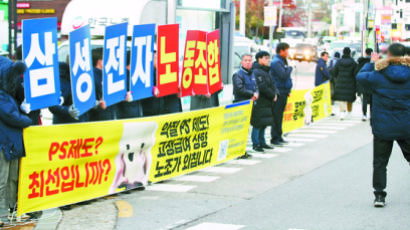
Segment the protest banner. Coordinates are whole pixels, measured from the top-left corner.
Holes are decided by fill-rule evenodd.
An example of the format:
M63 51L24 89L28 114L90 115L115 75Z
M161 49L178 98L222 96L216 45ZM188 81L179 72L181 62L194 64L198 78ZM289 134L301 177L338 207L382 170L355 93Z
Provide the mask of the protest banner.
M157 53L157 89L159 93L157 96L162 97L168 95L175 94L179 92L179 43L179 24L172 24L170 25L164 25L158 26Z
M59 67L57 47L57 18L43 18L41 19L37 19L23 20L22 25L23 42L22 46L23 56L23 62L27 65L27 69L24 75L24 89L26 102L30 107L31 110L35 110L60 104L60 88Z
M332 108L331 103L330 84L329 82L321 85L311 90L292 90L284 113L283 126L283 132L285 133L302 127L324 118L330 115Z
M219 91L223 88L223 85L221 77L220 64L220 57L219 34L219 30L217 30L207 34L207 63L208 71L209 93L212 94Z
M73 103L74 107L78 109L81 115L89 110L95 106L96 99L96 95L94 81L93 71L92 66L90 38L90 29L89 24L85 26L73 31L69 33L70 53L70 61L71 87Z
M252 107L250 100L241 103L227 106L197 111L145 118L65 125L43 126L37 126L24 129L24 143L27 156L21 159L19 179L18 204L18 215L25 213L57 207L100 197L145 185L150 181L153 183L195 171L239 157L245 153Z
M133 34L131 52L130 72L131 76L129 81L130 89L133 99L133 100L137 100L154 96L153 95L153 89L154 85L153 72L154 45L155 41L155 24L148 24L144 25L135 25L133 28Z
M122 23L117 25L107 26L105 30L104 44L103 67L103 99L106 103L106 106L109 106L125 100L127 92L127 71L126 67L127 35L127 31L128 23Z

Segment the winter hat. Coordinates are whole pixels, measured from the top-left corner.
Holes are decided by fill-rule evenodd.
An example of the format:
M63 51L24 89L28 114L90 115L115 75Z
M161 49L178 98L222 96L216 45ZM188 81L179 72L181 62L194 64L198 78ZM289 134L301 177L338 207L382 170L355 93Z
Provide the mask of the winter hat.
M335 59L336 58L340 58L340 53L336 51L334 54Z
M24 63L20 62L14 62L6 57L0 56L0 89L5 92L11 95L14 95L17 89L19 83L21 79L21 75L23 75L26 69L26 65Z

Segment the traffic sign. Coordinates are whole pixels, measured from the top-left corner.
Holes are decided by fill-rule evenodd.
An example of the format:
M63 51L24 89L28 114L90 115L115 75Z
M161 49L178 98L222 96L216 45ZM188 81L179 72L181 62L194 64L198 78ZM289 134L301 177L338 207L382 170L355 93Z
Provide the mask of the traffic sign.
M276 26L277 24L277 7L275 6L266 6L268 7L264 7L264 26Z

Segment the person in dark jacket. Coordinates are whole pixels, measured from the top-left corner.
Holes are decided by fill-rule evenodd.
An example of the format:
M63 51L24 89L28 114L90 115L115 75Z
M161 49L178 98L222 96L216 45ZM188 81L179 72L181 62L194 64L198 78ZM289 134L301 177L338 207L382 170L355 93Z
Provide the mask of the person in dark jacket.
M27 67L21 62L14 63L10 59L0 56L0 216L7 216L8 210L14 208L17 201L17 191L18 171L19 159L25 155L23 143L23 129L31 125L32 123L31 119L21 112L15 99L17 92L19 82ZM0 225L4 224L1 220Z
M362 103L362 110L363 116L362 121L366 121L367 119L367 108L370 103L370 109L372 106L371 99L372 97L370 93L365 91L363 87L359 84L357 84L357 91L358 95L361 99ZM373 49L369 48L368 47L365 51L366 56L358 58L358 63L356 71L356 74L361 70L366 63L370 63L371 59L371 54L373 53Z
M339 101L340 109L340 119L343 120L346 116L350 117L352 109L353 103L356 99L356 85L355 72L357 67L357 63L354 60L350 55L352 50L348 47L345 47L343 51L343 55L341 59L337 63L333 70L332 68L332 73L335 79L336 84L335 87L335 91L333 97L334 101ZM345 113L347 108L347 114Z
M143 114L144 117L151 116L156 116L161 114L161 110L163 107L163 100L164 99L153 96L152 97L146 98L141 101L142 108ZM157 55L158 54L154 53L153 64L154 65L153 72L153 77L154 75L153 81L153 85L156 86L156 77L157 59Z
M255 151L262 152L266 149L273 149L272 147L266 144L265 137L265 130L267 126L271 126L273 123L273 103L277 100L278 96L278 91L272 78L269 73L270 69L269 63L270 61L270 54L265 51L259 51L256 55L256 61L253 65L252 70L252 74L256 80L258 86L259 92L259 97L254 103L251 119L251 124L253 127L251 136L253 144L253 148Z
M288 54L289 46L287 43L279 43L276 48L276 54L271 63L271 76L273 79L276 86L279 91L279 95L276 101L273 106L273 111L274 123L271 130L271 144L280 145L287 142L282 137L283 132L282 129L283 116L286 106L289 95L293 86L291 75L293 68L290 66L288 66L287 58Z
M318 86L331 79L332 78L328 70L326 63L327 62L329 57L327 52L323 52L322 51L321 56L317 62L316 68L315 71L315 86Z
M70 73L70 68L68 64L60 61L59 65L60 79L60 83L61 95L63 99L62 105L58 105L54 106L48 108L53 115L53 124L67 124L80 122L84 122L88 121L88 115L89 114L85 113L79 116L79 112L73 105L71 86Z
M386 170L392 150L394 140L398 143L406 160L410 163L410 57L404 57L405 53L405 47L397 42L388 47L388 58L379 60L378 54L372 54L372 60L377 64L368 63L364 66L357 76L357 80L364 88L372 93L373 97L373 110L371 122L374 137L373 144L373 185L375 197L374 203L375 207L383 207L385 203L385 198L387 194L385 191L386 185Z
M239 70L234 74L232 78L233 82L233 89L234 99L233 104L241 101L250 100L257 100L258 96L258 90L256 82L251 70L252 66L252 56L249 54L244 54L242 57L241 66Z
M99 105L92 109L88 112L89 121L101 121L114 120L115 114L116 105L114 105L107 107L102 97L103 95L103 74L102 70L103 66L103 48L96 48L92 50L92 59L93 67L94 81L96 93L97 100L99 101Z
M142 110L141 101L139 100L132 100L132 98L130 90L130 80L129 78L131 77L130 72L131 55L130 51L127 51L127 91L128 91L126 99L124 101L117 104L116 113L116 118L119 119L126 119L133 118L142 117Z
M24 79L22 75L22 77L18 79L20 80L18 86L16 98L18 105L20 105L24 102L25 97L24 90ZM30 111L27 115L32 121L32 125L40 125L41 123L40 114L40 110L33 110L35 111ZM15 60L18 61L22 61L22 45L19 45L16 50L15 56Z
M330 74L333 77L330 79L331 91L332 105L334 105L334 99L333 99L335 88L335 78L332 72L337 63L340 59L340 53L336 51L334 54L333 58L329 61L328 70ZM334 114L335 113L332 113L332 117Z

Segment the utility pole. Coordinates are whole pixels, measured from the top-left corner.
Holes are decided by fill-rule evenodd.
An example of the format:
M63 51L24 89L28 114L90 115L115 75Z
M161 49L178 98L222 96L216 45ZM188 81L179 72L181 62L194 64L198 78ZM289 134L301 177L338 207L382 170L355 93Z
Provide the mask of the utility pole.
M269 37L270 51L271 57L273 54L273 27L271 24L269 27ZM273 5L273 0L269 1L269 6L272 7Z
M245 36L245 31L246 33L245 29L246 17L246 0L240 0L240 33Z
M368 18L369 4L369 0L362 0L363 7L362 24L361 30L361 34L362 40L361 38L362 44L362 56L366 55L365 54L365 50L367 47L367 24Z
M282 26L282 17L283 13L282 15L283 11L283 0L280 0L279 13L279 17L278 28L280 29ZM272 2L273 4L273 1Z
M307 30L308 34L307 37L310 38L312 37L312 0L308 0L308 26Z

